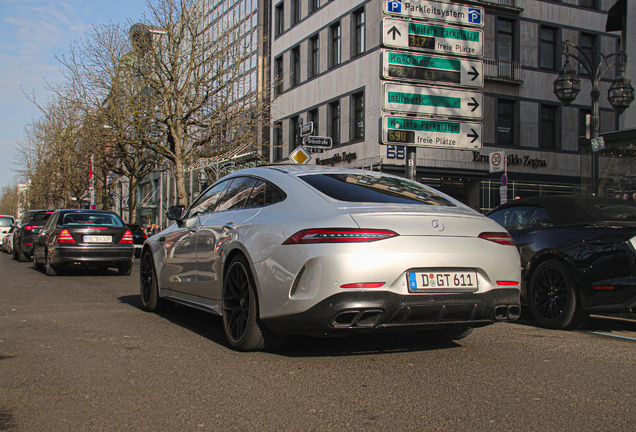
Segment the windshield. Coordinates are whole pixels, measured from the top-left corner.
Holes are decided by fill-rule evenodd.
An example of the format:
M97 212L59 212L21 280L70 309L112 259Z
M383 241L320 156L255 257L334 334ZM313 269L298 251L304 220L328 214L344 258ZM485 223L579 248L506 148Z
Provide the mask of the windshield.
M13 219L8 217L0 217L0 227L8 227L12 225L13 221Z
M300 178L321 192L334 199L342 201L355 202L434 205L454 206L454 204L433 190L421 184L412 182L404 179L386 176L372 176L361 174L311 174L301 176Z

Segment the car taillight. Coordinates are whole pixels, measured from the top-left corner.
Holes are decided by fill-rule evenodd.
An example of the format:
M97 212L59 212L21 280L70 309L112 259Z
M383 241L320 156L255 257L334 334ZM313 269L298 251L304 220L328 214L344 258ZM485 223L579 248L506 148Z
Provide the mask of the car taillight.
M24 229L27 231L30 231L35 228L37 228L37 226L26 225L25 227L24 225Z
M491 232L489 233L481 233L478 237L486 240L503 245L507 245L516 246L512 238L508 233L502 232Z
M122 238L119 243L122 244L132 244L133 242L133 238L132 234L130 230L127 230L124 234Z
M296 233L286 240L283 244L301 244L324 243L337 243L360 242L371 242L398 236L396 232L390 230L374 229L346 229L329 228L325 229L312 229L302 230Z
M58 235L57 239L57 243L75 243L75 241L72 236L68 230L69 229L63 229Z

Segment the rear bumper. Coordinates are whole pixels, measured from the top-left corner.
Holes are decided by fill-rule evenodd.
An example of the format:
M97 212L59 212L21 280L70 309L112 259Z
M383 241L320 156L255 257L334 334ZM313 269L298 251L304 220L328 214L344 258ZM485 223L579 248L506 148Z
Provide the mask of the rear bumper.
M363 291L337 294L327 298L308 310L299 314L272 317L263 319L264 324L275 333L283 335L299 334L327 336L345 335L353 332L443 329L466 326L471 327L479 327L489 325L497 321L514 321L520 316L520 308L519 289L496 289L483 293L434 294L418 295L401 295L384 291L377 292Z
M55 266L103 266L112 267L129 266L133 265L134 255L134 248L131 244L126 246L121 246L97 247L93 246L89 247L75 246L59 246L55 248L49 249L51 264Z

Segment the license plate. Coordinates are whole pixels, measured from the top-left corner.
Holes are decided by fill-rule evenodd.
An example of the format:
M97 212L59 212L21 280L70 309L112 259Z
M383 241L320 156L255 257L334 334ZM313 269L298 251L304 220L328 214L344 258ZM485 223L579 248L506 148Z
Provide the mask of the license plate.
M89 235L85 235L84 238L84 242L87 243L108 243L112 242L112 236L101 236Z
M472 271L431 271L427 272L408 272L409 291L413 292L433 290L444 290L448 289L474 291L478 289L476 272Z

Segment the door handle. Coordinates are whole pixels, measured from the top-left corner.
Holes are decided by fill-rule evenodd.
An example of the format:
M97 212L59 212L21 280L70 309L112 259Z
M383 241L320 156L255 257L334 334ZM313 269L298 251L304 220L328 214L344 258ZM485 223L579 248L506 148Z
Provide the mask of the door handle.
M228 231L234 228L234 223L232 222L228 222L222 226L224 230Z

